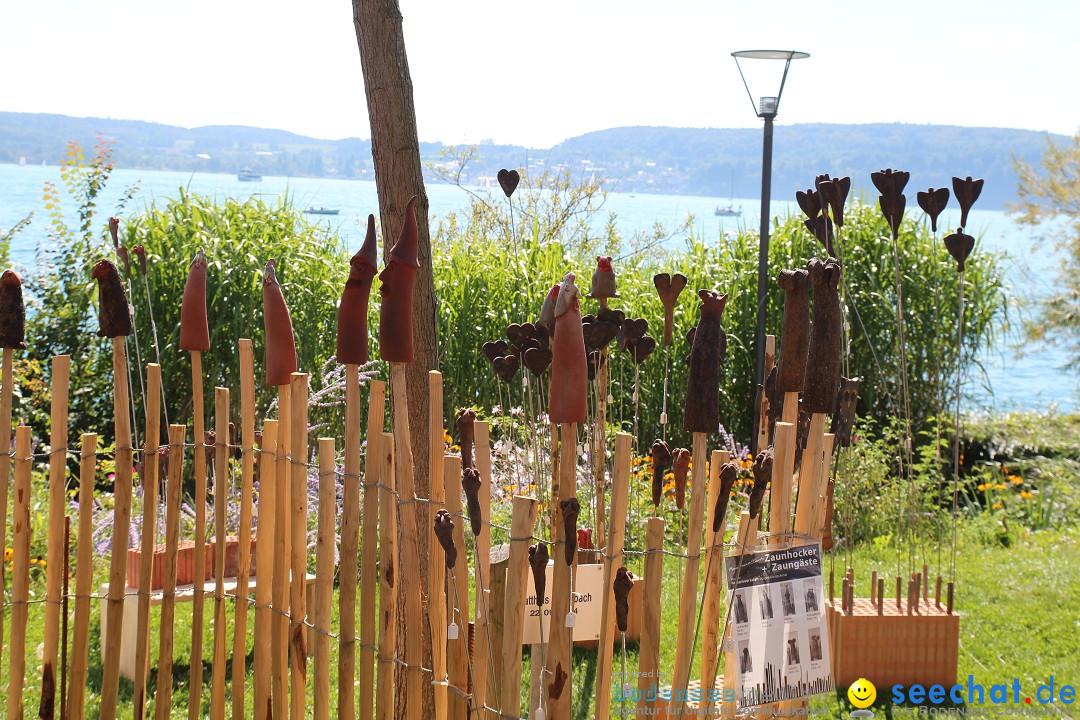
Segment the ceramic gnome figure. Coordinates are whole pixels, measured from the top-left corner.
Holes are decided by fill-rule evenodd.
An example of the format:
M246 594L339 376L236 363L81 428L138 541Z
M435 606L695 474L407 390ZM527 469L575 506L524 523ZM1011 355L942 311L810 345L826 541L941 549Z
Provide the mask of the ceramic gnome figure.
M206 302L206 282L208 261L201 247L191 263L185 284L182 299L179 346L181 350L192 351L207 351L210 347Z
M276 277L276 262L271 258L264 267L263 290L265 340L266 384L270 386L280 386L289 384L291 374L298 371L298 366L294 335L290 314L280 285Z
M616 290L616 278L611 263L613 259L609 256L597 256L597 267L592 277L591 292L586 296L591 299L599 299L604 300L618 297Z
M416 199L415 195L408 203L400 236L390 253L390 260L380 275L382 304L380 316L379 345L380 358L392 362L411 363L414 359L413 336L413 293L416 270L419 266L418 257L418 228L415 215Z
M11 270L5 270L0 278L0 347L10 349L25 349L25 307L23 298L21 278L17 273Z
M690 367L684 415L684 429L690 432L716 432L719 425L719 386L722 351L726 338L721 326L721 318L728 296L717 291L699 290L698 295L701 300L700 319L695 332L690 359Z
M350 260L350 273L345 286L339 306L337 322L337 361L344 364L362 364L368 362L368 327L367 318L371 285L377 270L377 248L374 216L369 214L366 238L361 248Z
M560 283L555 283L543 301L538 322L537 324L544 327L548 332L549 336L554 334L555 322L555 309L561 285Z
M587 368L584 340L582 329L579 295L574 274L567 274L561 285L555 308L555 332L552 342L552 357L549 409L550 421L554 423L568 423L583 422L586 416Z
M804 380L803 407L808 414L834 412L838 389L841 353L841 314L837 288L841 270L838 262L834 257L824 261L813 257L808 264L808 270L813 290L813 320Z

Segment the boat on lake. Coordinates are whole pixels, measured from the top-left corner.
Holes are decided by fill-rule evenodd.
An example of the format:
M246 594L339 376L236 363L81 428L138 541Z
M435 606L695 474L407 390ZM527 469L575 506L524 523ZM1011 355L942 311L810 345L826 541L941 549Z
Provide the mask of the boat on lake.
M742 209L740 205L737 209L730 204L722 206L717 206L714 212L714 216L742 216Z
M237 180L243 182L262 182L262 175L248 167L246 167L237 172Z
M308 214L319 215L339 215L339 209L331 208L321 205L310 205L304 212Z

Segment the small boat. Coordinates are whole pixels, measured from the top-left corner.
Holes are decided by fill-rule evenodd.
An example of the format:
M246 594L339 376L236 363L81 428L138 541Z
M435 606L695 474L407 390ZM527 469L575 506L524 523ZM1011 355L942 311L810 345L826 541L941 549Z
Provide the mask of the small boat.
M305 211L307 214L320 215L338 215L340 210L326 207L322 205L313 205L308 207Z
M250 168L246 167L237 172L237 180L243 182L262 182L262 176Z
M726 216L733 217L742 215L742 209L740 205L737 209L730 204L723 206L717 206L714 212L714 216Z

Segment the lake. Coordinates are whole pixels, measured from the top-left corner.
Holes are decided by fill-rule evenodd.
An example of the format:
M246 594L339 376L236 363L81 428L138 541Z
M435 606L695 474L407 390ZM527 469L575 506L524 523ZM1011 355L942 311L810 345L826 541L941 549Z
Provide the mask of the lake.
M341 210L338 216L318 217L319 222L337 231L353 251L361 244L367 213L378 213L375 182L337 179L265 177L261 182L239 182L234 175L161 171L115 170L99 202L102 220L111 214L125 187L137 182L140 189L126 214L136 211L152 200L174 198L179 187L219 198L261 196L270 201L288 192L297 208L320 205ZM1067 357L1059 348L1025 346L1014 332L982 359L989 388L982 388L982 378L976 372L969 382L968 411L1056 408L1071 412L1080 407L1080 376L1061 371ZM744 226L758 228L758 200L734 199L734 206L743 210L740 217L714 217L714 209L729 200L699 196L610 193L601 216L604 221L610 211L617 215L616 225L625 236L650 230L656 222L672 228L694 217L695 234L709 242L718 242L725 232ZM973 209L968 227L987 249L1004 250L1017 259L1008 274L1015 294L1031 300L1048 291L1058 259L1051 250L1033 254L1034 231L1016 225L1001 210ZM12 244L12 260L25 272L33 272L37 244L47 241L47 216L43 208L42 187L48 181L59 183L59 167L0 165L0 228L7 229L30 212L35 212L34 222ZM429 183L427 190L432 215L438 217L467 206L470 196L459 187ZM772 201L773 215L799 212L793 201ZM954 202L939 221L941 227L952 227L959 213Z

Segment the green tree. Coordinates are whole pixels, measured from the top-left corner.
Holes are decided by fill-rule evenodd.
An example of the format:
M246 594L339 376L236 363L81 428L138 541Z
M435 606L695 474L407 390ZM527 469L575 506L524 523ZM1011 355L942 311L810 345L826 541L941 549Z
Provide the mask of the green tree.
M1019 223L1039 227L1044 238L1052 242L1063 257L1056 282L1050 295L1042 300L1039 315L1028 323L1027 329L1030 337L1066 347L1069 354L1068 368L1080 370L1080 132L1076 132L1071 143L1058 144L1048 138L1040 168L1019 160L1015 162L1019 178L1018 194L1021 201L1011 207Z

